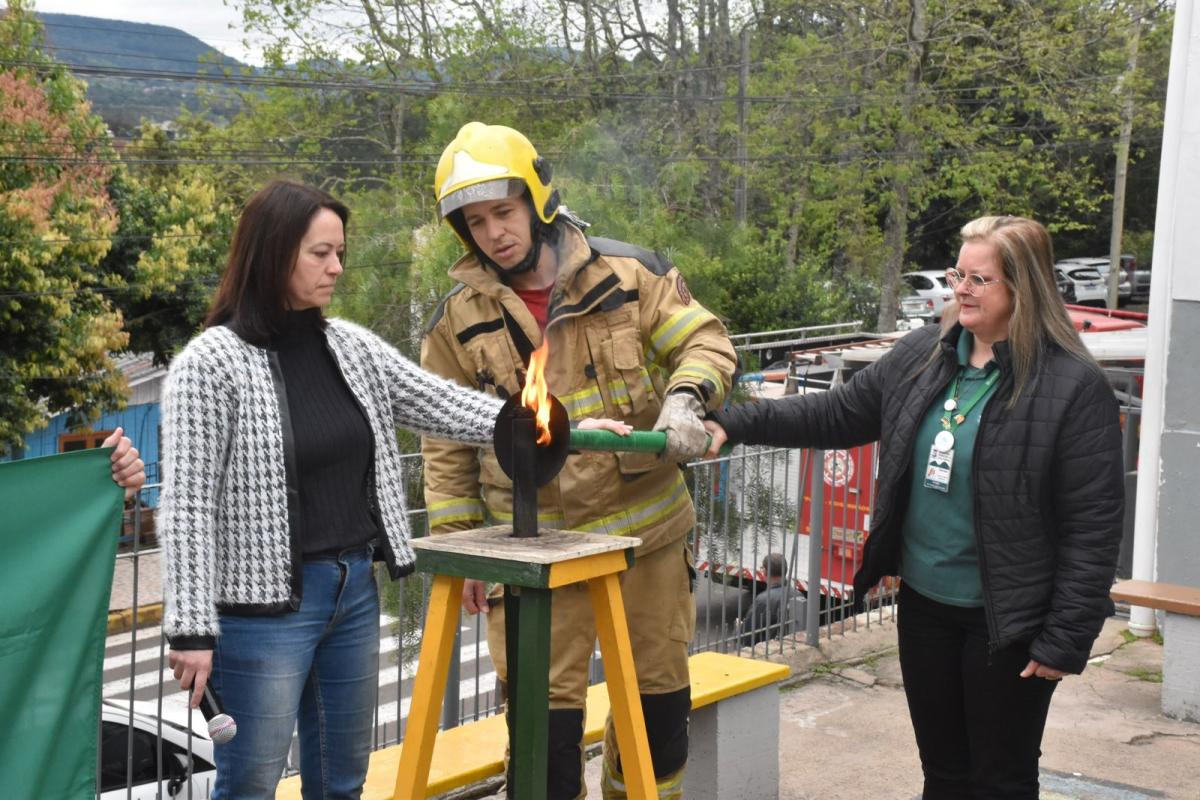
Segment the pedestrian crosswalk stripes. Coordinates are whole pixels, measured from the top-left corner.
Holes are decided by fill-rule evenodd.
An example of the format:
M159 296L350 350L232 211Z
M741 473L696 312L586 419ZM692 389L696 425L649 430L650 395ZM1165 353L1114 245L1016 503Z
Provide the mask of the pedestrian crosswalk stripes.
M161 697L164 707L186 709L188 693L180 689L167 663L167 648L162 645L160 626L139 629L135 642L131 632L108 637L104 662L102 696L106 699L126 699L154 703ZM406 663L402 665L396 663L400 643L394 629L397 618L381 614L380 626L379 724L393 724L407 715L412 680L415 676L419 648L412 646L405 651ZM474 621L461 629L460 662L462 666L459 695L469 709L478 695L480 708L489 708L496 683L496 676L491 664L486 636L481 626L477 632Z

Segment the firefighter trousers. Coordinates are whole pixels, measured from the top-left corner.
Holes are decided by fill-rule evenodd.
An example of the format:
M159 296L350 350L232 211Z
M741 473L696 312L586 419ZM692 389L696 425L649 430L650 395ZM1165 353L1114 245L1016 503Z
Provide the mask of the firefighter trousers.
M637 557L633 566L619 576L656 781L662 800L682 797L682 779L687 756L690 691L687 650L695 629L694 569L686 538ZM596 630L587 583L579 583L552 590L551 629L548 800L574 800L585 797L583 735L589 664L595 648ZM611 712L606 722L602 790L605 800L617 800L626 796ZM495 601L488 618L488 645L501 686L506 680L505 629L503 603Z

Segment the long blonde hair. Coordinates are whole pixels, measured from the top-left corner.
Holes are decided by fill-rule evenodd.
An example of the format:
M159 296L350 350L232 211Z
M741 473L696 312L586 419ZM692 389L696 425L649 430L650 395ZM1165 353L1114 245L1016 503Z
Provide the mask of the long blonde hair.
M1008 339L1015 385L1007 405L1012 406L1034 378L1043 352L1052 343L1085 362L1100 368L1082 342L1068 315L1056 286L1052 245L1049 234L1043 225L1029 218L1009 216L983 216L969 222L959 231L963 242L987 242L995 248L1003 267L1003 281L1013 294L1013 309L1010 317ZM959 308L956 301L946 304L941 323L943 335L957 322Z

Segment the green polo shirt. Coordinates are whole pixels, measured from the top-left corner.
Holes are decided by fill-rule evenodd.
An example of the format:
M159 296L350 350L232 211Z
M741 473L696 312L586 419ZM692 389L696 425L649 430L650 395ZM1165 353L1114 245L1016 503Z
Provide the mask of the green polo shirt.
M982 412L995 390L994 384L970 410L964 422L955 429L954 459L947 493L924 487L924 478L934 437L941 429L946 393L941 391L926 411L915 438L911 461L908 508L902 525L901 578L921 594L942 603L962 607L982 607L983 597L975 535L972 472L973 450ZM993 360L980 369L968 365L974 337L964 329L959 337L957 348L960 375L958 397L961 405L974 396L997 365Z

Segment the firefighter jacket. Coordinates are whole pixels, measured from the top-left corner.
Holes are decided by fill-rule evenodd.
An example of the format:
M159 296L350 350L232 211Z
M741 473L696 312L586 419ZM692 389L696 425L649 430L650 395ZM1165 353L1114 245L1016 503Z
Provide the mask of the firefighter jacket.
M660 255L621 242L584 236L578 228L560 219L557 250L559 268L548 311L549 356L545 374L550 392L563 403L573 424L586 417L621 419L638 430L652 429L666 394L681 388L696 391L710 410L721 406L729 389L737 357L722 323L692 298L680 273ZM638 553L647 553L685 536L695 523L694 511L681 468L652 454L638 453L572 452L560 474L538 491L540 526L642 538ZM471 253L455 264L449 274L459 281L432 316L421 345L421 365L428 370L504 399L520 390L529 353L542 342L543 334L522 300ZM435 534L478 527L489 518L498 525L512 522L512 487L491 449L427 437L423 440L425 495L430 531Z

